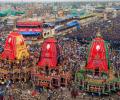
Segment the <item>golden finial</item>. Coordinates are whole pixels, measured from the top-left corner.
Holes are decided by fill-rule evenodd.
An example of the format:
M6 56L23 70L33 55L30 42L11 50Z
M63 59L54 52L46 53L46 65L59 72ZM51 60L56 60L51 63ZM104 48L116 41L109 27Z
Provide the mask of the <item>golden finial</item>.
M96 32L96 37L102 37L100 31L100 30L99 28L97 34Z
M16 32L18 31L17 28L14 28L13 31Z

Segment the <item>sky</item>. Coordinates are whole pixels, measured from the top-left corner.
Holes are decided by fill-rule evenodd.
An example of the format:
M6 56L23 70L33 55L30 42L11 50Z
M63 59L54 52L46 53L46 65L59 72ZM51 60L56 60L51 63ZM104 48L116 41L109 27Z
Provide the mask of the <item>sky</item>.
M73 2L78 1L97 1L95 2L102 1L120 1L120 0L0 0L0 2L56 2L56 1L60 2L69 1Z

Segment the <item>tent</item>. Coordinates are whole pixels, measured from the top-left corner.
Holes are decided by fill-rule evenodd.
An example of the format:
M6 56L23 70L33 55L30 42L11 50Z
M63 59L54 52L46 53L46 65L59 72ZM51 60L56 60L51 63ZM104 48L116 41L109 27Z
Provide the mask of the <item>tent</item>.
M17 32L11 32L8 36L6 40L5 47L4 45L4 50L2 54L2 59L8 59L12 60L17 59L22 59L24 57L28 57L29 56L26 45L24 41L24 39L22 35L21 35Z
M40 48L42 48L41 52L40 61L38 62L38 66L43 68L47 66L49 68L56 68L57 62L57 47L56 42L57 42L55 38L49 38L47 39L46 39L42 45L42 47Z
M70 14L73 16L78 16L78 12L77 9L74 8L73 10L72 8Z
M101 72L108 72L109 65L108 62L109 62L108 59L108 47L104 40L103 41L102 37L95 37L97 38L93 39L92 44L91 42L88 54L87 62L86 69L89 70L96 70L97 69Z
M25 12L24 11L20 11L9 9L4 10L0 11L0 17L4 17L5 16L10 15L17 16L15 15L25 14Z
M11 15L15 16L18 15L25 14L25 12L23 11L11 11Z
M4 10L0 11L0 17L3 17L8 15L9 11L9 8L8 10Z

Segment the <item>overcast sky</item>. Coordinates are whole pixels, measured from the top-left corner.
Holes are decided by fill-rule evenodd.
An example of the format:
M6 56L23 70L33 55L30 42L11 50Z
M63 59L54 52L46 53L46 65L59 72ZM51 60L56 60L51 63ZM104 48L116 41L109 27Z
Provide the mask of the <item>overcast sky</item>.
M20 1L27 2L52 2L59 1L57 2L62 1L60 2L69 1L73 2L76 1L98 1L96 2L101 1L120 1L120 0L0 0L1 3L1 1L4 2L22 2Z

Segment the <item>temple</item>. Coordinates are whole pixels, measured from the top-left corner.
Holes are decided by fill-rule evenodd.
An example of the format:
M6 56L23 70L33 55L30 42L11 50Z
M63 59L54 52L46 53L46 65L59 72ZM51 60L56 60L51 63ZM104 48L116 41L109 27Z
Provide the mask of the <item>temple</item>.
M56 39L52 37L50 37L45 40L41 46L41 50L40 57L39 61L36 67L34 67L31 73L32 73L32 79L34 83L38 90L41 87L53 88L53 87L57 88L61 86L67 86L69 83L71 79L71 75L70 71L66 71L66 72L60 69L62 68L59 68L64 66L60 66L59 60L61 55L60 54L61 49L59 45L58 44Z
M29 54L25 43L24 40L23 36L18 33L19 32L12 32L10 33L7 38L5 43L4 50L1 55L1 57L0 62L1 60L0 69L0 75L1 73L0 79L0 83L5 83L6 81L10 81L11 83L24 82L25 82L30 80L30 76L31 68L32 64L28 61L30 60L29 58ZM6 63L10 65L8 66L6 66ZM24 66L23 64L24 62Z
M88 53L86 61L85 66L76 73L76 81L78 85L79 83L78 88L79 86L80 90L82 90L88 93L94 93L99 95L106 94L104 95L112 93L112 91L117 91L119 89L120 85L119 77L118 77L115 75L116 73L113 68L114 67L110 64L109 55L109 49L110 49L107 42L103 39L100 33L97 33L96 37L92 40L88 48Z
M97 35L95 39L94 38L90 45L88 53L87 63L86 66L86 70L90 70L95 72L93 73L97 75L97 73L100 74L99 72L103 72L108 73L108 70L110 66L109 66L108 51L108 46L106 42L105 42L100 34L101 33L97 33Z
M24 39L22 35L21 35L17 32L11 32L8 36L5 44L4 51L2 54L2 59L8 59L12 60L17 59L22 59L24 57L28 57L29 55L28 51L27 50L26 44L24 43Z

